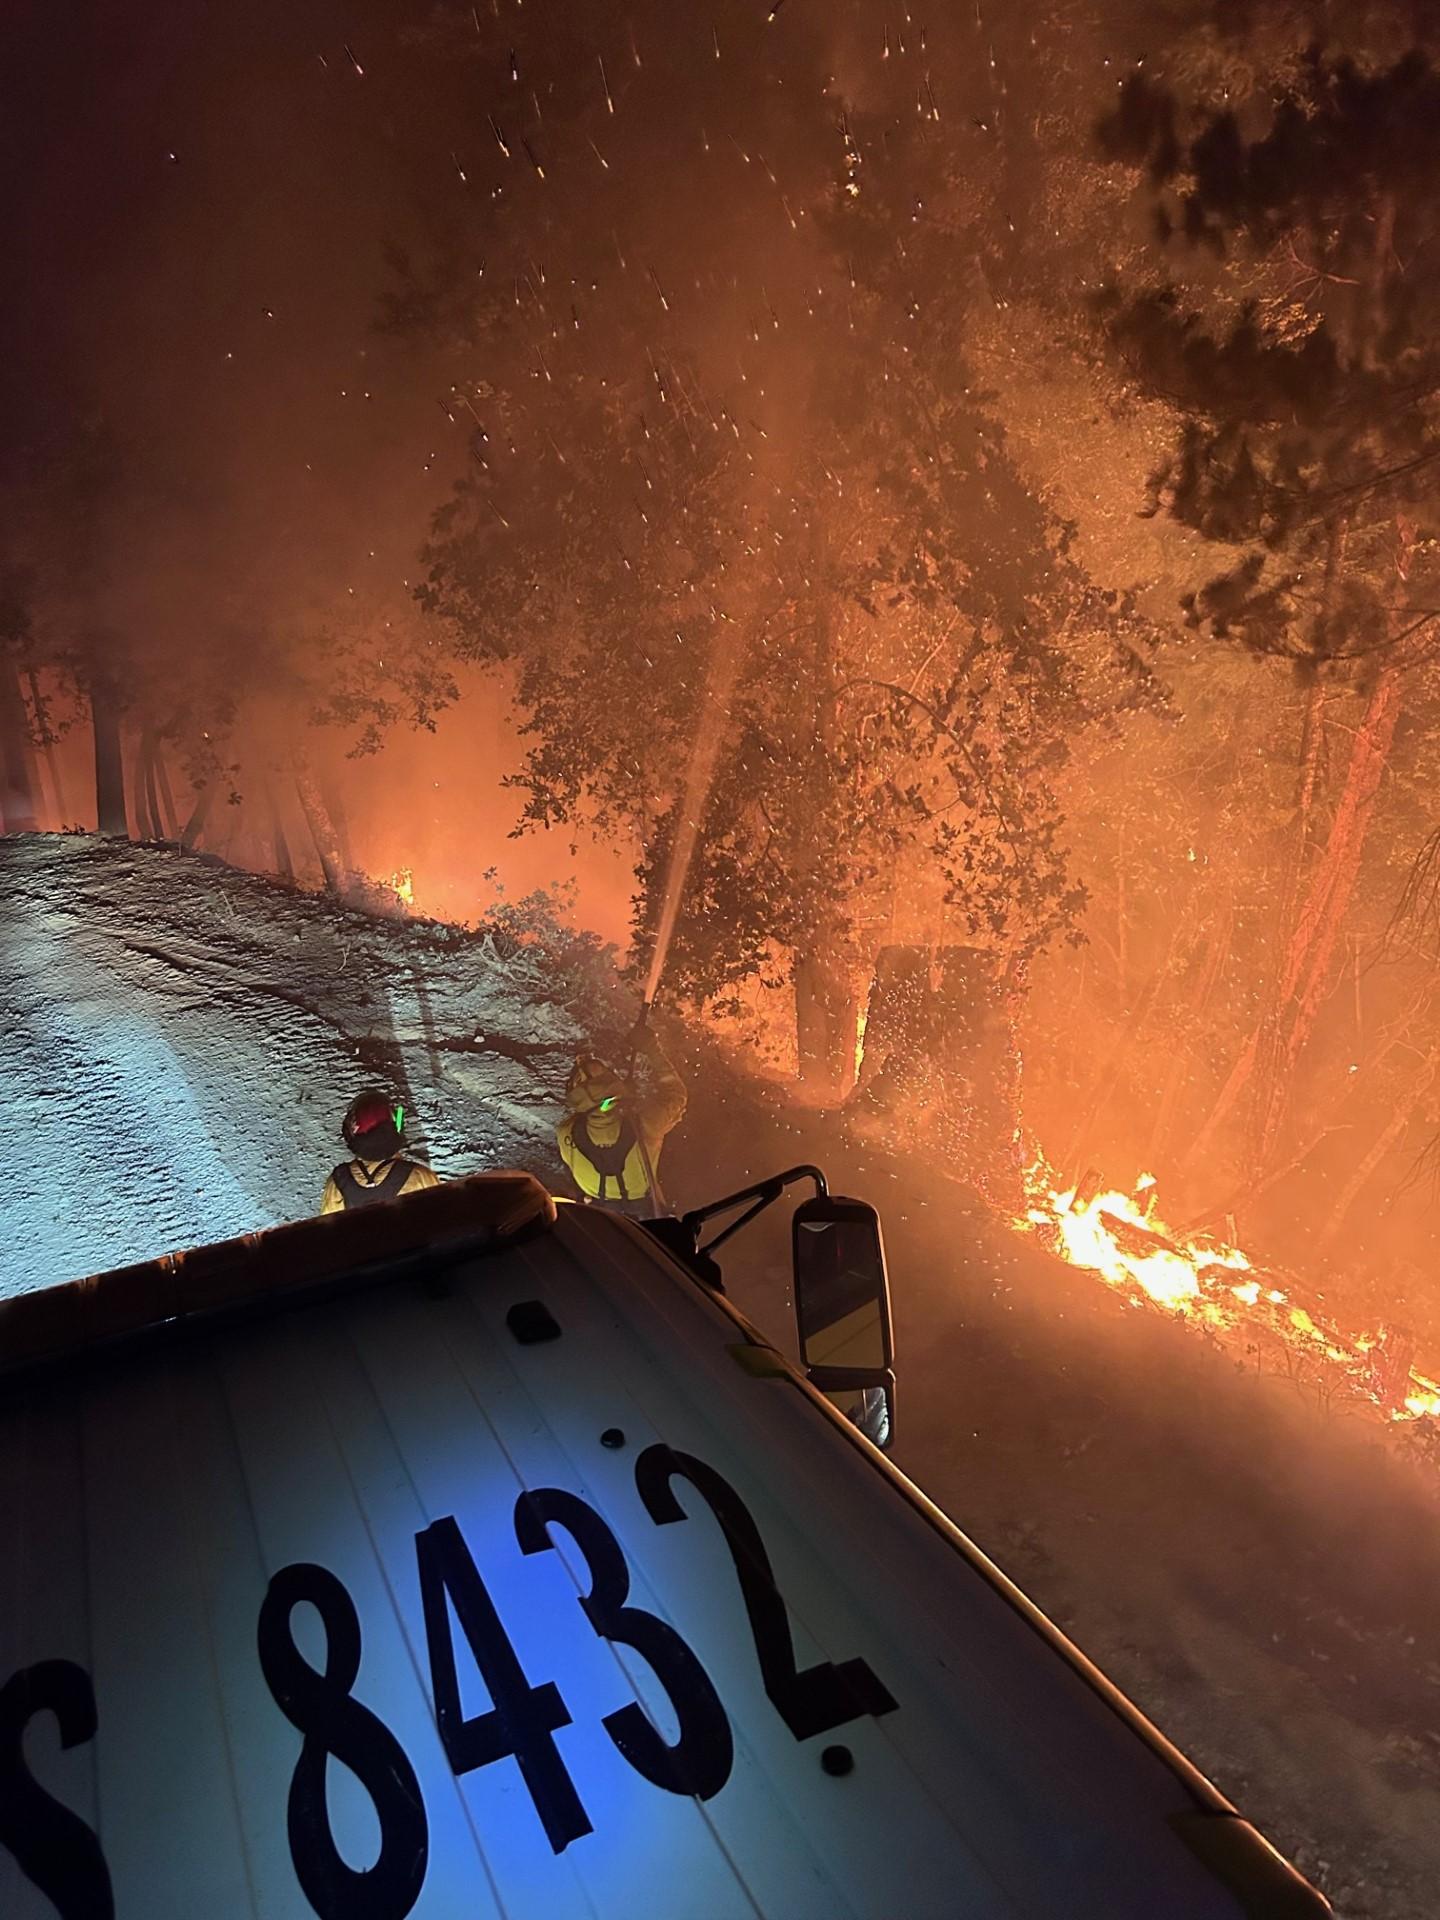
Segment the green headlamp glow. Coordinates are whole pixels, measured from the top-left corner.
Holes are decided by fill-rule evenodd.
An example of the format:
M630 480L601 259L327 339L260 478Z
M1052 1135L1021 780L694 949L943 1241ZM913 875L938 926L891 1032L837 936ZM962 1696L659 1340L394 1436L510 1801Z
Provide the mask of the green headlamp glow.
M612 1109L617 1103L617 1097L613 1096L608 1096L600 1101L598 1107L598 1112L605 1113Z

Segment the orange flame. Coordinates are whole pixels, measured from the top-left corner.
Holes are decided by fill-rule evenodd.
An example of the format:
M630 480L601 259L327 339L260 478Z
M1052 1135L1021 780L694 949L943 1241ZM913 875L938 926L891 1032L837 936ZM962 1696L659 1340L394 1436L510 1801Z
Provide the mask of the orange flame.
M1012 1222L1018 1230L1034 1233L1070 1264L1096 1273L1137 1307L1152 1305L1201 1323L1230 1343L1278 1345L1323 1371L1328 1388L1382 1410L1393 1422L1440 1417L1440 1385L1413 1370L1406 1355L1395 1355L1384 1332L1345 1334L1318 1307L1297 1303L1300 1283L1291 1275L1260 1268L1244 1251L1214 1236L1171 1228L1158 1213L1155 1176L1142 1172L1130 1190L1096 1190L1089 1176L1081 1185L1062 1188L1042 1154L1037 1153L1025 1177L1027 1210Z

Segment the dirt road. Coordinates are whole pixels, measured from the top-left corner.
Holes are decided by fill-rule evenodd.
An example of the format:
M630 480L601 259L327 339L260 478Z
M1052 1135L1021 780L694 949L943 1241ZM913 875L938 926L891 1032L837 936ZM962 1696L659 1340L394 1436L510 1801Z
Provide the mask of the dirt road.
M503 951L490 936L430 923L377 919L201 856L79 835L0 837L0 892L7 912L0 956L0 1150L7 1230L0 1244L0 1294L55 1283L313 1212L329 1169L342 1155L338 1123L354 1091L378 1078L398 1090L411 1114L414 1145L443 1175L494 1165L554 1166L552 1113L576 1044L577 1026L565 1003L567 985L525 951Z

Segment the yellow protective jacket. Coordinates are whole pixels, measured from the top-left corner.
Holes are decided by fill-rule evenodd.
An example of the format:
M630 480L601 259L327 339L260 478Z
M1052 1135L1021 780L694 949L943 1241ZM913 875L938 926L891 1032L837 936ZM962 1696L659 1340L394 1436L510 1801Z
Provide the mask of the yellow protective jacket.
M394 1167L408 1166L408 1176L391 1197L398 1197L440 1184L437 1177L427 1165L402 1160L397 1157L383 1162L350 1161L347 1169L357 1185L363 1189L381 1186ZM325 1186L319 1211L323 1214L346 1210L346 1202L335 1174L331 1174Z
M588 1199L615 1202L650 1200L650 1173L655 1172L665 1138L682 1117L688 1099L685 1085L653 1035L646 1031L637 1048L636 1060L646 1066L646 1083L642 1089L612 1077L618 1103L607 1113L596 1110L606 1082L592 1073L585 1085L585 1104L576 1103L557 1127L557 1147L580 1192ZM615 1167L623 1141L630 1143L621 1163ZM607 1163L602 1168L592 1154Z

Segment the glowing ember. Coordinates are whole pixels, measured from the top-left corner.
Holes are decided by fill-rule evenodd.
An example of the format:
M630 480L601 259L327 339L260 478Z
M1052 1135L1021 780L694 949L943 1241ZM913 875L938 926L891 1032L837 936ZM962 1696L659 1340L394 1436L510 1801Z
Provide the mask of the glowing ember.
M1347 1334L1328 1321L1317 1304L1307 1307L1293 1299L1300 1284L1290 1275L1259 1274L1245 1252L1214 1237L1170 1228L1158 1213L1155 1175L1143 1172L1128 1191L1104 1188L1089 1174L1078 1186L1060 1187L1043 1156L1037 1153L1026 1174L1027 1210L1012 1223L1020 1230L1034 1233L1071 1264L1095 1272L1137 1307L1148 1303L1200 1322L1218 1335L1257 1351L1270 1344L1326 1368L1326 1394L1339 1390L1382 1410L1393 1422L1440 1417L1440 1384L1412 1370L1405 1348L1397 1354L1383 1331Z
M407 867L399 869L390 876L386 884L407 907L412 907L414 903L413 869Z

